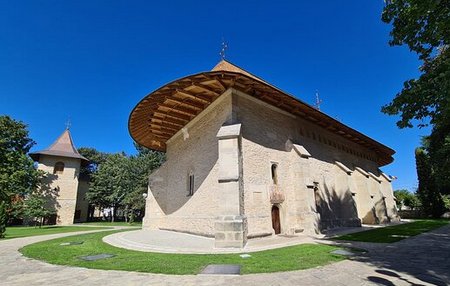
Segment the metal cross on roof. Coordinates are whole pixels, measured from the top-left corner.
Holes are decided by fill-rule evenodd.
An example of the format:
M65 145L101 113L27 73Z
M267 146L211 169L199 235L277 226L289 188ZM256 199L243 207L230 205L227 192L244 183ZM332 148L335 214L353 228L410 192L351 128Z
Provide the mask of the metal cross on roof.
M320 106L322 102L322 99L320 99L319 94L319 93L316 89L316 97L315 108L318 110L320 110Z
M70 118L69 118L66 123L66 125L65 123L66 127L67 131L69 128L70 130L71 124Z
M226 51L228 48L228 43L224 41L226 40L222 39L222 47L220 53L219 53L222 59L223 60L224 60L226 55Z

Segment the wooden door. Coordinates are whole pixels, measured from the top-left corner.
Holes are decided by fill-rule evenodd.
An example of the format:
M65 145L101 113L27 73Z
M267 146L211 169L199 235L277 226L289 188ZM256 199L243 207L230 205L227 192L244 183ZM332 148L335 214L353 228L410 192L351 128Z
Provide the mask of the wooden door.
M272 226L275 232L275 234L280 234L281 232L280 217L279 213L279 209L277 206L273 206L272 209Z

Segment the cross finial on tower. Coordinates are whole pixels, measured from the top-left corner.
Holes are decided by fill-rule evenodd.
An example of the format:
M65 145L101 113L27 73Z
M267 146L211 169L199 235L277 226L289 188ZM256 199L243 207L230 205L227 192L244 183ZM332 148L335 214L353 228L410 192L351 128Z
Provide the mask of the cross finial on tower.
M68 119L65 125L66 125L66 130L69 130L71 126L71 122L69 117Z
M226 55L226 51L228 48L228 44L222 37L222 46L221 50L219 54L220 54L222 60L224 60Z
M320 99L319 94L319 93L316 89L316 97L315 108L318 110L320 110L320 106L322 102L322 99Z

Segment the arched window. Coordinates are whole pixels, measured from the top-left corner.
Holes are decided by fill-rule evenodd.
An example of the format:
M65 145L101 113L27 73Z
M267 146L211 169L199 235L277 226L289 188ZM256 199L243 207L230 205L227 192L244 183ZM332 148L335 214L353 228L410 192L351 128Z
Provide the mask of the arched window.
M54 167L53 174L62 174L64 172L64 168L65 166L63 162L57 162Z
M272 181L274 185L277 185L278 181L277 172L277 165L276 163L272 163L271 167L271 171Z

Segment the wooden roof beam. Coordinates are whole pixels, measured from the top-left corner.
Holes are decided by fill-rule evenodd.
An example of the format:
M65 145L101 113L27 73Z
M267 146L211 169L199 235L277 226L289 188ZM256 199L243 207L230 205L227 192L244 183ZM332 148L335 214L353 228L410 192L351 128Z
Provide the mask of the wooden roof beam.
M156 132L160 132L171 137L176 133L175 131L168 129L167 129L163 127L153 127L150 132L152 133Z
M192 93L188 91L186 91L182 89L176 89L176 93L180 94L187 97L191 98L195 100L200 101L204 103L208 103L208 104L212 102L212 99L209 98L201 95L197 95Z
M157 121L153 121L149 123L149 126L154 126L152 125L158 126L165 127L173 130L178 132L184 126L180 125L171 123L166 121L162 121L158 122Z
M193 86L204 90L208 92L213 94L214 97L216 97L220 96L220 93L217 92L213 89L207 86L197 82L193 82L192 85ZM224 89L222 92L225 91Z
M183 107L178 105L176 106L172 106L164 104L161 104L158 106L172 110L175 112L182 114L186 114L189 116L196 116L197 114L198 113L190 109L186 108Z
M152 128L154 127L161 128L165 128L172 131L178 132L179 129L180 131L180 127L174 126L169 123L165 122L150 122L149 126Z
M178 99L173 97L167 97L166 100L171 101L176 103L185 105L189 107L190 108L197 110L202 110L206 107L202 104L199 104L191 102L186 102L188 101Z
M163 112L158 110L154 112L154 116L155 115L165 118L166 117L170 117L175 119L182 120L187 123L188 122L191 120L191 117L189 116L178 114L174 115L166 112Z
M162 122L168 122L172 124L180 127L181 128L185 126L187 122L187 121L182 120L178 118L174 119L169 117L161 118L154 117L151 122L153 122L153 120L160 120Z
M173 134L172 132L167 132L156 129L152 129L151 132L153 134L160 134L162 136L169 136L169 138L174 135Z
M214 76L214 79L221 87L224 92L226 89L227 89L225 84L216 76L215 78Z

